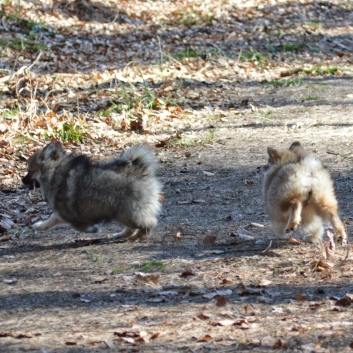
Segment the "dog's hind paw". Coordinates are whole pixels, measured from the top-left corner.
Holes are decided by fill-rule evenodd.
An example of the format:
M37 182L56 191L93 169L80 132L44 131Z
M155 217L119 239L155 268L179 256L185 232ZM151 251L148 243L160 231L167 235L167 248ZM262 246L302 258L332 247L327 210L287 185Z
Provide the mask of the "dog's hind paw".
M39 221L39 222L34 223L32 226L33 229L37 231L45 231L46 229L46 225L45 223L47 222L43 221Z

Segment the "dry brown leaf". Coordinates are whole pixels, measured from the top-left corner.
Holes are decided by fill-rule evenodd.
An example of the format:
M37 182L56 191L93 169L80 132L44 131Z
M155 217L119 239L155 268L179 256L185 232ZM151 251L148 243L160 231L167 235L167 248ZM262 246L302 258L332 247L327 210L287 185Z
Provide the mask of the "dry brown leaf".
M342 306L350 306L352 304L352 300L348 297L346 297L348 296L344 297L336 301L335 305Z
M198 342L207 342L212 341L213 337L212 339L212 336L211 336L207 334L208 335L206 335L202 338L197 341Z
M70 346L77 345L77 342L70 341L66 341L68 342L65 342L65 346L66 345Z
M272 350L273 349L287 348L287 343L284 341L280 339L279 340L275 342L276 343L272 346Z
M286 240L291 243L297 244L301 244L302 243L298 240L294 238L290 237L289 236Z
M227 319L223 320L221 320L216 322L215 325L220 326L231 326L235 324L235 320Z
M225 297L223 296L221 296L217 299L216 306L221 307L226 305L227 303L227 301Z
M218 237L209 235L207 236L203 239L203 244L208 245L214 245L216 241L217 238Z
M209 316L203 313L200 313L197 317L202 320L210 319L209 318Z
M40 336L42 334L38 333L33 333L35 334L27 333L19 333L8 331L0 331L0 337L12 337L17 339L28 338L32 338L36 336Z
M301 294L297 294L295 298L297 301L303 301L307 300L307 297L306 296Z
M182 273L180 276L181 277L195 276L195 273L190 270L187 270L183 272Z
M7 241L11 239L9 235L4 234L0 239L0 242Z
M161 332L156 332L152 334L150 338L151 339L155 339L163 335L162 334Z
M152 283L157 284L159 280L160 276L159 274L151 274L150 277L151 282L154 282Z

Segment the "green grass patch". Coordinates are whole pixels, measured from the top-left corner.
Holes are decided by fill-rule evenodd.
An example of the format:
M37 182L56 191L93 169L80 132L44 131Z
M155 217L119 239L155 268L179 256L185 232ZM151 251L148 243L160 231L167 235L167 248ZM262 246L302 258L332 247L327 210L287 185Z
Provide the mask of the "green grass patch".
M200 24L211 24L214 17L206 13L206 14L201 12L191 11L182 12L184 11L178 11L177 18L178 16L178 23L189 27Z
M335 66L328 66L326 67L322 65L318 65L313 68L307 69L302 70L307 74L312 75L333 75L337 73L340 69L339 67Z
M112 273L113 275L121 273L125 270L124 269L122 266L119 266L115 268L112 270Z
M305 97L305 100L308 101L318 100L320 98L317 96L311 96L309 95Z
M11 109L6 109L3 111L2 118L6 120L12 121L14 117L18 116L20 112L20 109L17 107L15 107Z
M323 23L319 22L308 21L306 24L311 28L309 29L316 30L323 30L324 28L324 27Z
M19 38L13 39L15 40L0 39L0 47L3 49L7 47L10 47L16 50L37 51L43 50L47 50L49 48L45 45L43 45L32 41L26 40L22 40Z
M307 49L307 45L304 43L284 43L279 46L279 50L284 51L299 51Z
M45 30L45 24L43 21L39 20L36 21L28 20L16 14L8 14L4 11L0 11L0 16L3 17L8 20L14 22L15 25L20 28L20 33L26 34L30 32L34 32L38 33L44 30Z
M252 62L257 61L263 62L268 60L268 56L261 53L257 51L245 51L240 54L240 60L243 61L248 61Z
M77 143L79 142L83 142L84 138L84 131L82 127L71 122L64 122L61 129L57 131L57 134L60 139L64 142L73 142Z
M304 79L302 78L297 78L291 79L293 78L287 78L289 79L279 80L275 80L269 83L273 86L276 87L284 87L295 86L299 86L304 84Z
M141 269L141 271L146 272L148 272L154 270L162 270L164 268L164 264L160 261L153 260L142 264Z

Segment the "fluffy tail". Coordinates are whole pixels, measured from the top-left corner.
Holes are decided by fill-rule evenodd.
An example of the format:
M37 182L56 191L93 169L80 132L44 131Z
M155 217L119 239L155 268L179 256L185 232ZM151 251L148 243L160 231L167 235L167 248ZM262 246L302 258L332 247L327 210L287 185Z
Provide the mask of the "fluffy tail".
M126 151L116 160L107 163L105 166L108 169L115 169L120 172L131 174L140 179L149 179L155 176L156 167L157 165L156 160L153 153L151 149L146 146L142 145L132 147Z

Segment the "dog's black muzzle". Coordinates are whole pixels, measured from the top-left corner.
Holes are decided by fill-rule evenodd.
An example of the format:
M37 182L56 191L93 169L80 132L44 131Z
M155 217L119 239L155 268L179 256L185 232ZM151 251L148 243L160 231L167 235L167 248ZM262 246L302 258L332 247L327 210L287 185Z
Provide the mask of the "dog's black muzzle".
M29 171L28 172L22 179L22 183L30 189L31 189L35 188L33 187L40 188L40 185L36 180L32 179L33 173Z

